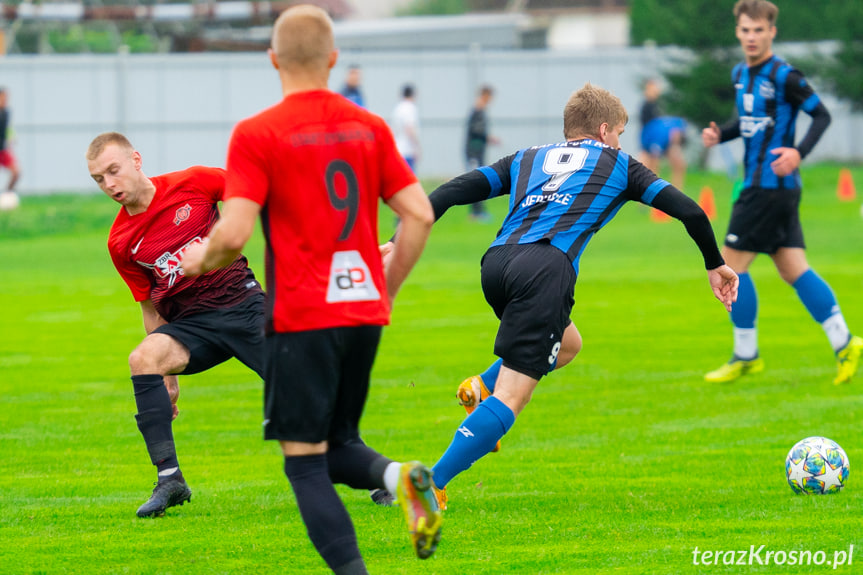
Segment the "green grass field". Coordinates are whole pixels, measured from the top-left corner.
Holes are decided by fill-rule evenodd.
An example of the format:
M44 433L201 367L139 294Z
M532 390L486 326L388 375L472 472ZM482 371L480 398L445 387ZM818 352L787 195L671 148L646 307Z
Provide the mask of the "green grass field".
M423 563L413 557L399 510L375 507L364 492L340 491L356 526L361 549L372 574L707 573L812 573L833 571L833 566L722 565L693 565L693 550L744 551L764 545L763 552L822 551L827 561L854 545L853 563L836 572L863 572L863 375L850 386L832 386L835 363L825 335L763 257L752 268L760 300L760 345L767 371L727 385L706 384L701 375L729 358L732 329L726 313L710 293L699 253L679 223L653 224L642 207L632 203L596 238L583 258L573 317L585 340L583 351L571 365L543 380L498 454L491 454L450 483L443 541L434 557ZM0 574L188 574L327 573L301 523L276 445L261 440L261 382L236 360L181 381L180 415L174 426L180 461L194 494L191 504L170 509L164 519L140 520L133 512L149 495L155 475L138 432L126 358L143 334L140 311L109 261L104 239L117 208L105 196L24 197L18 211L0 214ZM463 207L452 211L436 226L424 257L397 299L392 325L385 330L362 430L367 443L394 458L436 462L464 417L453 395L458 382L489 364L497 324L479 288L479 259L497 230L497 224L471 224ZM833 286L851 329L863 334L863 226L859 203L836 200L837 165L822 165L804 171L803 218L812 266ZM848 487L837 496L796 497L784 480L784 459L792 444L809 435L826 435L844 447L853 463ZM719 213L714 227L721 238L728 220L731 185L722 175L689 174L687 190L695 197L704 185L715 191ZM262 242L257 236L247 253L262 278ZM490 205L498 222L507 207L499 199ZM855 182L863 185L863 168L854 168Z

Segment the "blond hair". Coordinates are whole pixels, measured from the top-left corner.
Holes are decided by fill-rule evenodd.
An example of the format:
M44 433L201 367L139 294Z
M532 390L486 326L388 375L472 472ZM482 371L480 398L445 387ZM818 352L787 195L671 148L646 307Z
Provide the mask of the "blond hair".
M771 26L775 25L779 10L777 6L768 0L739 0L735 5L733 9L733 13L735 17L735 21L738 22L741 15L746 15L753 20L766 19Z
M612 128L628 122L628 115L619 98L607 90L592 85L588 82L580 89L571 95L564 109L564 136L568 139L587 136L598 136L601 124L606 123Z
M273 27L271 47L280 68L289 70L298 68L308 70L327 69L329 56L335 49L332 22L328 14L320 8L312 5L299 5L286 9L276 21Z
M128 139L123 134L116 132L107 132L99 135L90 143L86 155L87 160L95 160L104 150L108 145L113 144L117 145L131 152L134 148Z

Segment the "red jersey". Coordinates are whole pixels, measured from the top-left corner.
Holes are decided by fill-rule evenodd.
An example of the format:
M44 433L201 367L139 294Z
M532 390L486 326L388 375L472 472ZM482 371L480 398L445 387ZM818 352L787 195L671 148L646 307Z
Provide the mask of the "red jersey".
M136 301L151 300L159 314L168 321L203 311L235 305L253 293L261 290L245 258L240 256L228 267L212 271L196 278L186 278L180 264L183 251L187 246L206 237L219 216L217 202L222 199L225 181L225 170L198 166L181 171L150 178L157 190L146 212L130 216L125 207L121 208L112 226L108 240L108 248L115 267L129 287Z
M262 223L268 246L266 255L268 296L271 310L271 329L279 333L347 326L388 324L390 310L378 244L377 218L379 203L417 180L396 149L391 132L382 119L329 90L313 90L289 95L276 105L236 124L228 150L226 198L243 197L262 205Z

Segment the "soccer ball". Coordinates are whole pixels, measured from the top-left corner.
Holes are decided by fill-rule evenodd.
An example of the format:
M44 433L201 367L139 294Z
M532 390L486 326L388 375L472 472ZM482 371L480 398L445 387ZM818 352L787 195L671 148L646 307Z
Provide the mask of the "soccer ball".
M787 456L785 465L787 481L796 494L815 494L838 493L844 486L848 480L850 465L849 459L844 451L836 442L824 437L810 437L800 441L792 447Z
M7 191L7 192L0 193L0 210L5 211L10 211L16 209L19 205L20 201L18 196L15 192L11 192Z

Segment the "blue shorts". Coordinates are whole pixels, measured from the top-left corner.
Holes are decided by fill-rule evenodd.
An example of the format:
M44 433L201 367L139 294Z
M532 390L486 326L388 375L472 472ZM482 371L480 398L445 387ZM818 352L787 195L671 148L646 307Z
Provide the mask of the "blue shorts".
M659 156L665 153L671 142L672 135L676 132L685 132L687 124L683 118L670 116L661 116L650 121L643 128L641 134L641 144L643 149L652 155Z

